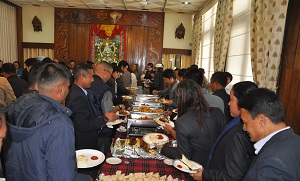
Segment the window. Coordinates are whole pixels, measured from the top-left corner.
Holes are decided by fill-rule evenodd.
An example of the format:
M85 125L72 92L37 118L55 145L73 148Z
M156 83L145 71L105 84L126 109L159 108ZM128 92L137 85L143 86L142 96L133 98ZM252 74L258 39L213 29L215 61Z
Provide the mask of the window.
M225 70L229 72L233 75L233 79L232 84L242 81L253 81L250 52L250 15L251 1L235 0L233 6L233 20L228 50ZM202 15L202 36L200 48L200 61L198 66L205 69L205 76L209 79L214 72L213 54L214 52L214 32L215 22L218 2L212 8Z
M214 62L213 64L214 42L214 31L217 8L217 4L219 3L216 3L212 8L202 15L202 38L200 44L200 61L198 66L205 69L205 75L208 79L214 71L213 66Z
M230 38L228 49L226 64L225 70L231 73L233 76L232 84L242 81L253 81L251 62L250 49L250 17L251 1L235 0L233 6L233 20Z

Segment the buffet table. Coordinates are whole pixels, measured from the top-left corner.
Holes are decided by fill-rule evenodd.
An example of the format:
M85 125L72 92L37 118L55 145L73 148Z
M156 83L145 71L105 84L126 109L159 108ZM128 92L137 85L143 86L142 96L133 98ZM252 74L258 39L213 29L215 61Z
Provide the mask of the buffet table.
M117 127L124 126L128 131L124 132L117 131L114 137L114 140L111 147L111 153L105 156L107 158L112 157L112 155L119 157L123 161L118 164L110 164L105 161L102 164L99 171L98 175L115 175L118 170L118 174L123 174L128 175L132 173L158 173L161 177L165 175L170 176L175 179L184 180L185 178L184 172L177 169L171 165L167 165L164 161L165 157L163 156L153 158L137 157L130 156L116 155L113 151L116 140L124 139L134 137L139 138L128 133L130 125L137 124L147 125L148 126L153 124L153 123L159 126L155 121L148 121L142 120L138 121L138 118L134 116L134 112L130 112L131 116L126 116L126 122L127 123L122 123ZM148 96L143 97L136 97L136 102L132 102L132 106L138 106L134 109L137 109L139 106L147 104L147 105L152 106L153 109L156 109L155 104L152 100L156 97ZM144 113L143 117L144 116L151 117L156 114L151 115L150 113ZM172 138L169 143L172 144ZM127 119L129 117L132 119ZM141 140L141 136L139 137ZM153 122L150 124L148 123Z

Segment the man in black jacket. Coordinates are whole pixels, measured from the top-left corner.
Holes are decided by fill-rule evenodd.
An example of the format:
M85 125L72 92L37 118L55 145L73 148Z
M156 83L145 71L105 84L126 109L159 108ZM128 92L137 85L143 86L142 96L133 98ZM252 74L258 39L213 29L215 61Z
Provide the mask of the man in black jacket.
M28 89L28 84L25 80L21 79L17 76L15 66L11 63L5 63L4 65L3 63L2 69L3 73L2 71L3 76L7 78L8 81L12 87L14 92L17 99L24 93L24 91Z
M200 181L213 181L224 180L237 181L242 180L250 165L254 152L253 145L250 141L247 133L243 131L242 126L243 126L242 122L240 118L240 113L238 105L238 101L244 97L246 93L254 89L258 88L256 84L249 81L239 82L240 83L235 84L231 90L230 97L230 112L233 117L235 117L227 126L222 132L218 138L210 152L209 159L207 166L203 169L198 170L198 172L194 174L191 174L195 180Z

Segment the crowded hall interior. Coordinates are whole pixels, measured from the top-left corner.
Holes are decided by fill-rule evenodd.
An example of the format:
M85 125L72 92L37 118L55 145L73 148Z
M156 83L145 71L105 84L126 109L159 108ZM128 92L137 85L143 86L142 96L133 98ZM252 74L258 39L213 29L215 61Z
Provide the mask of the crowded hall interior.
M300 0L23 0L0 0L0 181L194 181L300 181L300 23Z

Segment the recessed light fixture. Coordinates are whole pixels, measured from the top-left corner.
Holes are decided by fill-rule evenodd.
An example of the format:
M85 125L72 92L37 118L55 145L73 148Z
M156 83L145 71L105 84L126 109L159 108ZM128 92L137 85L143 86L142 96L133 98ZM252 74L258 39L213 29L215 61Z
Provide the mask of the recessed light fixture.
M182 2L182 4L186 5L190 5L192 3L190 2Z

